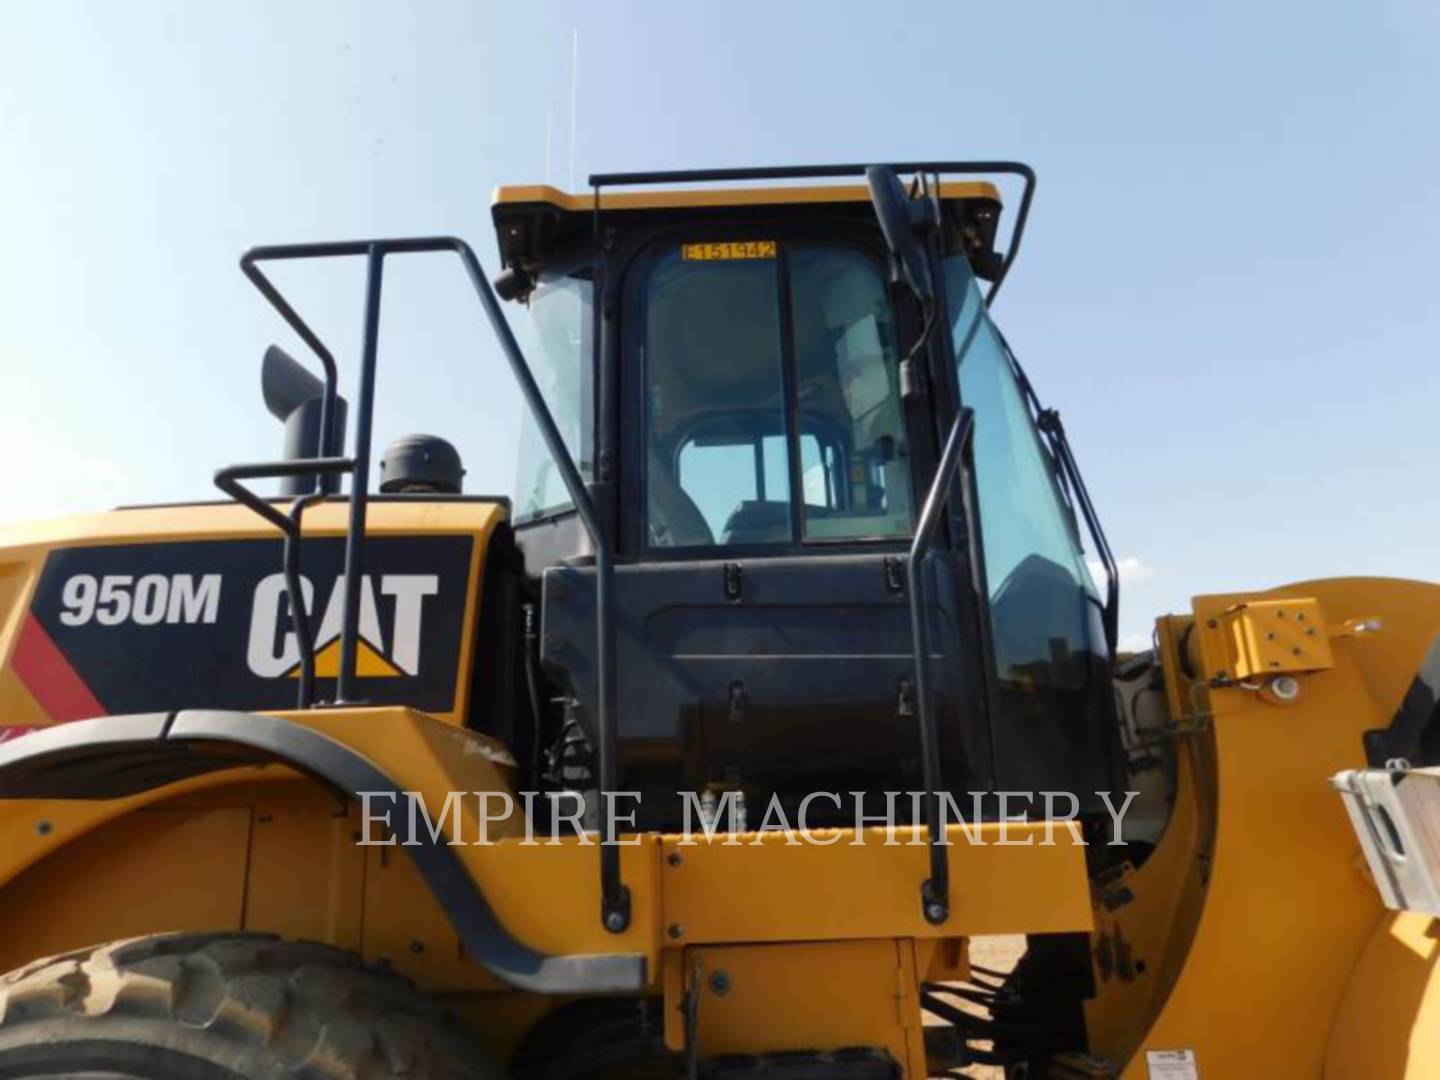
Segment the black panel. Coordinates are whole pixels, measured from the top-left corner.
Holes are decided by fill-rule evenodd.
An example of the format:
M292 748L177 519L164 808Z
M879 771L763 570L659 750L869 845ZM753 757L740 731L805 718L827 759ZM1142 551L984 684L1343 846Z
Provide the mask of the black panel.
M747 782L783 788L806 777L831 786L846 782L897 783L918 772L918 730L914 719L897 717L901 681L912 677L908 602L884 554L805 555L725 561L669 562L619 566L616 571L618 630L618 731L626 760L679 765L692 785L736 773ZM592 568L561 566L544 573L542 656L548 671L580 699L582 719L593 727L595 698L594 575ZM944 656L961 656L951 601L943 600L932 609L934 654L942 724L949 735L950 785L962 788L968 777L956 701L961 699L963 673ZM932 596L959 596L948 560L941 557L930 566L940 576Z
M522 606L527 599L523 566L508 524L502 523L491 536L486 556L477 630L472 647L474 678L468 725L497 739L514 749L533 741L533 719L527 702L522 708L524 651Z
M298 651L294 644L283 580L279 539L197 541L59 549L48 555L30 610L80 677L111 714L174 709L198 705L259 709L290 708L296 704ZM472 542L469 536L369 537L364 548L366 588L375 605L361 604L360 633L387 674L357 679L361 699L378 704L404 704L439 713L453 708ZM306 538L301 551L301 573L314 584L312 623L318 653L338 637L343 538ZM316 680L321 700L333 695L334 678Z

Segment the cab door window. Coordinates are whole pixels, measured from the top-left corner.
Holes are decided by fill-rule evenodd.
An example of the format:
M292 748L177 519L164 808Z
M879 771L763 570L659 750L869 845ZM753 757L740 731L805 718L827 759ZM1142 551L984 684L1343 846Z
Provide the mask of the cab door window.
M902 537L911 530L912 499L908 447L898 390L897 359L887 288L879 266L859 251L831 246L683 245L656 258L645 281L642 355L645 403L646 536L651 547L721 546ZM695 248L746 251L744 258L686 258Z
M758 501L779 508L788 522L788 472L782 469L766 475L763 494L752 467L755 441L768 437L783 438L787 432L782 361L780 294L776 259L687 259L677 249L662 256L651 269L646 283L643 354L644 377L646 506L649 545L657 547L707 546L732 543L730 520Z

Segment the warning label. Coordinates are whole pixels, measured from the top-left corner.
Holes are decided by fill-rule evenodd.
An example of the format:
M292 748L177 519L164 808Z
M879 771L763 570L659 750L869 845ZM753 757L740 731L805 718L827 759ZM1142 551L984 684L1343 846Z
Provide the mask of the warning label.
M1194 1052L1187 1049L1178 1050L1151 1050L1146 1053L1147 1072L1149 1080L1199 1080Z

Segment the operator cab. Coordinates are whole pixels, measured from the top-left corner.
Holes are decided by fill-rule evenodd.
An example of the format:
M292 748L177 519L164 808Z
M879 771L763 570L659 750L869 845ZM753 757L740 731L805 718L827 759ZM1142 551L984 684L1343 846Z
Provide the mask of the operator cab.
M949 182L931 189L938 219L927 240L937 288L929 305L905 287L865 186L761 187L568 195L547 187L500 188L493 211L521 346L614 543L620 788L647 791L644 807L664 806L667 791L738 788L763 799L823 790L921 788L906 558L952 422L962 407L974 410L973 470L981 535L970 543L959 483L924 571L934 696L946 786L952 790L1109 790L1113 755L1106 633L1055 444L1037 429L1027 384L988 315L980 281L1004 273L995 245L1001 199L991 183ZM593 730L598 697L594 552L536 430L522 438L513 532L539 612L536 664L560 711L539 720L545 743Z

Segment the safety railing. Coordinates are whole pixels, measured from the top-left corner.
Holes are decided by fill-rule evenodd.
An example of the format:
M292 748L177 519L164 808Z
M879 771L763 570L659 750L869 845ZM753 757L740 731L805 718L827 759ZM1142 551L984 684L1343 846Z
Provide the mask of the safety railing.
M354 703L359 610L370 467L375 385L384 261L390 255L450 252L459 257L595 550L599 699L597 711L599 788L602 800L616 788L618 767L615 716L614 570L612 549L593 500L516 341L489 282L470 246L454 236L365 240L256 247L242 256L240 268L318 358L325 372L318 458L232 466L216 472L215 484L281 530L285 538L284 560L292 623L302 655L301 702L314 703L314 646L298 571L303 512L315 496L301 496L286 513L242 485L241 480L304 475L351 477L344 562L339 666L335 704ZM360 257L367 260L366 295L354 453L340 457L335 436L337 366L330 350L259 267L263 262ZM621 876L619 849L614 842L614 814L602 813L599 851L603 925L612 932L622 932L630 923L630 898Z
M597 217L602 208L600 193L603 187L814 179L837 179L847 177L863 177L875 163L761 167L596 174L589 177ZM1005 253L987 295L987 302L993 299L1018 255L1028 219L1036 183L1034 170L1024 163L1011 161L924 161L888 164L897 174L974 175L1009 175L1019 177L1024 185Z
M306 709L314 705L315 667L314 638L302 592L299 558L303 513L308 506L324 496L320 490L295 498L288 513L283 513L268 501L241 484L241 480L279 478L297 476L326 476L354 471L355 461L349 458L318 458L304 460L234 465L217 470L214 480L217 487L280 529L284 535L283 568L291 612L291 622L301 657L301 666L297 699L297 708Z

